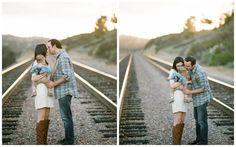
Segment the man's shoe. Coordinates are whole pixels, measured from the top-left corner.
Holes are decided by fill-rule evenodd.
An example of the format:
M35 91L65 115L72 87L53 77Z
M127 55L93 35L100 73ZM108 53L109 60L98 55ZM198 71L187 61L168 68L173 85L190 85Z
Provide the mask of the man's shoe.
M65 143L65 139L61 139L63 140L60 140L56 143L59 144L64 145Z
M198 144L198 141L194 140L194 141L188 143L188 145L194 145Z

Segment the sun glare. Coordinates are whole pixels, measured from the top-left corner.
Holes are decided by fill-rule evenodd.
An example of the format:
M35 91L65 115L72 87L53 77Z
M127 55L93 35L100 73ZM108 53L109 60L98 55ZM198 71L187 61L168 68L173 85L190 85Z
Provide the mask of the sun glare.
M121 0L120 5L119 30L120 34L130 35L145 38L152 38L169 34L178 33L182 32L187 19L191 16L196 17L195 24L196 31L206 30L210 30L219 27L220 22L220 18L222 14L233 10L233 0L180 0L170 1L172 0L140 0L136 2L135 0ZM202 23L203 17L207 20L213 23Z

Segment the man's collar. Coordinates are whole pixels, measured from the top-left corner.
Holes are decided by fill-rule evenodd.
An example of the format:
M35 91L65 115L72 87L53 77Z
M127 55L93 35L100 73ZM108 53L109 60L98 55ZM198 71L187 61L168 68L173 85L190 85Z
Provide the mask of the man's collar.
M63 51L63 49L59 49L59 51L57 55L56 54L56 58L57 60L62 53Z
M193 70L192 71L193 73L196 72L198 66L197 62L194 66Z

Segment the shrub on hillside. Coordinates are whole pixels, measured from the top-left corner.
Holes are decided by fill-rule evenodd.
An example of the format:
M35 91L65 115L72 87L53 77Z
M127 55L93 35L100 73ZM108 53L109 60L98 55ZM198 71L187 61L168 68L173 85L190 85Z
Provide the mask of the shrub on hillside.
M2 68L5 68L10 65L16 62L16 53L15 53L11 50L10 49L8 46L3 46L2 49Z
M116 39L114 39L108 42L105 42L98 46L93 52L94 55L98 57L103 58L109 59L109 61L116 62Z

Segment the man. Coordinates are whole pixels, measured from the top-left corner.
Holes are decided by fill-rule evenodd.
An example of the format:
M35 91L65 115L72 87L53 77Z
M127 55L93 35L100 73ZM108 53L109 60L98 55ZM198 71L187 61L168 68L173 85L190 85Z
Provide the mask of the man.
M59 104L61 117L64 125L65 131L65 139L64 139L58 142L64 144L73 144L74 142L74 135L73 122L71 108L71 101L72 97L78 97L78 93L76 84L76 80L74 75L74 71L72 63L67 53L62 48L61 44L58 40L54 39L52 39L48 41L47 45L49 53L56 56L56 61L55 68L53 72L52 77L53 80L48 83L48 88L54 88L54 94L56 99L57 97Z
M194 110L194 115L196 127L196 140L188 144L203 144L207 145L208 143L208 124L207 119L208 121L207 114L207 108L208 104L213 98L213 97L209 84L206 73L205 72L200 65L196 63L196 59L192 57L186 57L185 60L184 65L185 67L189 72L192 82L192 90L184 89L184 93L187 94L192 94Z

